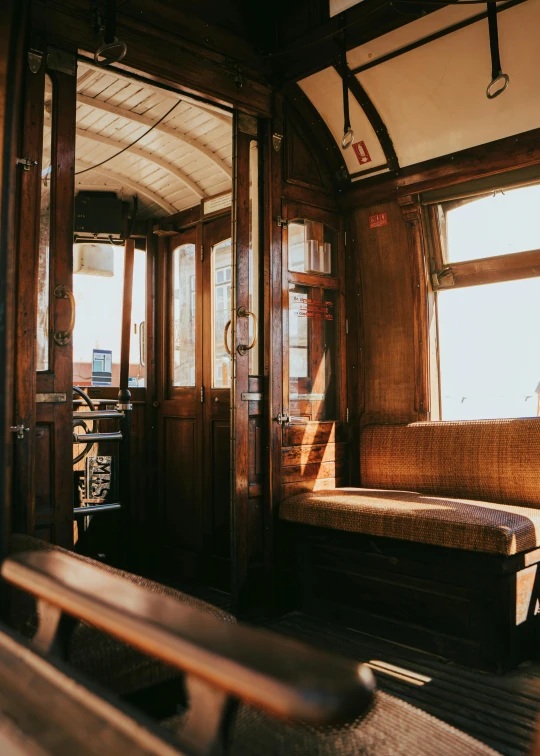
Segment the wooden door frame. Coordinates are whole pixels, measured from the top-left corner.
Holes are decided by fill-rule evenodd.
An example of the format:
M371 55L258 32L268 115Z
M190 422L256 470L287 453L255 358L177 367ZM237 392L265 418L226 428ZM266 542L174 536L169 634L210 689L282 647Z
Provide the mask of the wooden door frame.
M25 30L28 11L28 0L6 0L2 9L2 23L0 27L0 430L0 561L5 556L11 524L11 509L12 495L11 464L13 437L9 427L13 424L13 383L15 362L14 351L15 342L14 315L15 298L14 291L16 224L17 138L21 120L22 82L26 37Z

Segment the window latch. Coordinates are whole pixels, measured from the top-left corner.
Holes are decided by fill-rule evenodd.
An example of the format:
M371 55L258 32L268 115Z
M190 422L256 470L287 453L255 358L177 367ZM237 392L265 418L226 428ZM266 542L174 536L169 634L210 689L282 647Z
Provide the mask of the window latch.
M281 216L278 216L276 220L277 225L280 227L284 227L288 225L288 220L285 218Z
M37 161L32 160L29 158L16 158L16 164L19 165L23 165L23 169L28 172L32 167L38 164Z

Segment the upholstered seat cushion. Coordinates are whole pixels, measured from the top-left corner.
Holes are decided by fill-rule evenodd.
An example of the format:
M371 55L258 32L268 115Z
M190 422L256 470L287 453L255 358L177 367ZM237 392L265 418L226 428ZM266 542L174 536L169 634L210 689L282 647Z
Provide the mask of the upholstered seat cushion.
M247 705L241 704L231 735L231 740L228 752L231 756L469 756L496 756L496 752L486 745L440 720L388 694L377 692L374 706L365 716L343 727L319 728L278 721ZM178 715L162 724L169 729L180 730L185 717Z
M281 519L313 526L399 539L446 547L508 556L540 546L540 510L531 508L478 501L432 496L406 491L354 488L341 488L301 494L282 501L280 512Z

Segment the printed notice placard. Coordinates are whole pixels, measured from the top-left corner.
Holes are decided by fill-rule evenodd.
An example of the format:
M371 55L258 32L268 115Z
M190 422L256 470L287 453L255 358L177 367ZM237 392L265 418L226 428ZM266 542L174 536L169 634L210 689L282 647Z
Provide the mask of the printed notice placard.
M374 214L369 217L369 223L370 229L371 229L388 225L387 213L383 213L379 214Z

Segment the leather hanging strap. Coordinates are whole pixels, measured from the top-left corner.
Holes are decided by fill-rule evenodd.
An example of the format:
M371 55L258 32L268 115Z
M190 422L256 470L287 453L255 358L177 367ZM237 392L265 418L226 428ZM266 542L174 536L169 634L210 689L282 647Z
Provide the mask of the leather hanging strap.
M342 58L342 63L341 67L342 71L342 86L343 100L344 122L344 131L341 145L343 150L349 148L354 140L354 133L351 127L350 119L349 104L348 68L347 67L346 55L344 54Z
M496 3L492 1L487 3L487 11L491 57L492 65L491 81L487 88L486 93L488 99L493 99L501 94L506 90L510 81L508 75L502 72L500 57L498 30L497 9ZM496 89L494 85L501 83L503 85Z
M116 37L116 0L106 0L106 14L105 19L104 42L108 44L112 43Z

